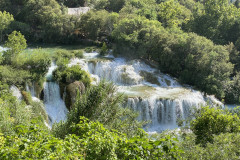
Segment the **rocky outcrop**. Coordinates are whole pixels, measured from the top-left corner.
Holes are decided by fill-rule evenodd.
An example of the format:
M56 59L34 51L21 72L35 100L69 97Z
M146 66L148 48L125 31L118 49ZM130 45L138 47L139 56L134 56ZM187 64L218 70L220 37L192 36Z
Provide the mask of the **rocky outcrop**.
M66 95L64 99L66 106L69 110L70 110L74 103L75 103L77 94L78 94L78 91L81 95L82 94L85 92L85 88L84 84L80 81L76 81L72 83L70 83L70 84L66 86Z

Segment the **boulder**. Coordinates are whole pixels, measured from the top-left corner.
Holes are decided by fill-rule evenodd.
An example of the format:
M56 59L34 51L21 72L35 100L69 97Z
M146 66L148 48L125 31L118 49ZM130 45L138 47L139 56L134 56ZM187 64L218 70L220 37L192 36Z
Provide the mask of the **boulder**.
M76 101L76 97L78 92L81 94L83 94L85 92L85 88L84 84L80 81L76 81L72 83L70 83L70 84L66 86L66 96L64 100L67 108L70 110L75 102Z

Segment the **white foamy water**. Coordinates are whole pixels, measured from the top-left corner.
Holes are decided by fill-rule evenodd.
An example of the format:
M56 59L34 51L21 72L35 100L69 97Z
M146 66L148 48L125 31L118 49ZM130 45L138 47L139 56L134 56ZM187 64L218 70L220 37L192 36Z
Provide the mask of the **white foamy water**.
M54 82L45 82L44 85L44 103L46 111L49 117L50 124L51 126L54 122L58 122L66 120L66 116L68 112L68 111L63 100L61 98L60 93L60 89L58 84Z
M52 62L50 67L46 75L46 79L50 81L52 80L52 75L53 71L57 68L57 65L56 64Z
M46 111L49 117L51 127L54 122L58 122L66 120L67 115L68 111L64 102L60 95L60 89L59 84L58 84L55 82L51 82L52 80L52 74L53 72L57 67L53 62L50 67L47 74L46 75L47 82L44 83L44 103Z
M23 97L20 90L14 85L13 84L10 88L10 90L12 93L12 95L16 97L19 101L23 99Z
M150 133L159 132L164 130L177 128L177 119L186 119L191 113L194 107L199 107L207 104L208 101L213 104L217 103L219 105L223 104L213 97L206 97L200 92L184 87L177 82L177 80L165 74L163 74L158 70L149 66L140 60L134 60L128 61L123 58L115 58L112 56L108 56L99 58L97 53L84 53L85 59L73 59L68 66L79 65L86 71L90 73L93 80L94 80L94 84L98 83L102 78L113 82L118 87L118 91L125 94L129 97L126 104L134 110L139 112L138 120L144 120L151 121L151 123L146 130Z
M2 52L8 50L8 48L3 48L5 47L0 46L0 52Z

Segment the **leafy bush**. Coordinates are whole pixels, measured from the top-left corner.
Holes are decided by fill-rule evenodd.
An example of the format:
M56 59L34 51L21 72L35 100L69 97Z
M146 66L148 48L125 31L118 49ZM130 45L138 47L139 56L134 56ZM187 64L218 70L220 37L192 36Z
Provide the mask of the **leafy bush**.
M64 50L59 50L55 52L54 51L53 58L55 61L58 61L59 58L65 58L69 59L74 58L75 55L74 54L72 51Z
M44 125L44 121L47 121L48 118L45 109L43 108L43 104L40 102L36 102L32 101L32 97L31 96L28 92L22 91L24 99L28 99L26 101L31 105L27 105L24 101L20 101L16 99L9 90L9 89L8 85L4 85L0 83L0 132L2 133L11 134L15 134L16 132L15 127L19 125L28 126L32 125L31 124L32 120L37 120L38 125Z
M75 56L75 57L79 58L83 58L83 51L81 50L77 50L73 51L73 52Z
M191 128L193 132L196 136L196 143L198 144L200 143L205 146L207 142L213 143L214 141L214 135L219 135L222 133L235 133L240 131L240 126L239 128L240 123L240 119L239 118L236 114L232 114L221 109L212 108L206 107L202 107L199 114L196 114L196 119L191 122Z
M90 53L94 51L93 47L87 47L86 49L85 47L85 52Z
M102 55L102 56L107 54L107 49L108 51L106 43L104 42L102 46L100 51L100 55Z
M51 64L51 58L49 54L44 52L40 49L36 49L38 50L35 50L31 53L30 54L24 53L18 55L15 60L14 60L12 65L16 68L27 70L29 70L32 74L32 79L36 81L37 81L42 78L40 77L45 77L45 75L47 72Z
M30 81L32 76L28 71L19 69L15 69L10 66L0 66L0 81L3 81L1 82L6 83L10 85L13 84L18 85L16 84L23 85L25 84L25 82Z
M48 123L48 114L46 112L45 107L43 103L44 102L33 101L31 104L32 115L32 119L35 119L39 122Z
M30 127L22 125L16 126L17 136L12 135L10 136L0 136L4 139L0 149L0 157L4 159L60 159L77 159L83 157L83 153L81 148L79 146L78 137L69 135L64 141L54 137L45 130L40 126L34 123L32 123Z
M150 140L146 137L137 137L129 139L123 134L117 133L119 132L106 130L100 122L92 122L83 117L80 117L78 125L74 123L71 127L72 134L67 135L64 139L58 139L40 126L32 122L30 126L19 125L15 127L16 135L10 135L0 134L0 157L4 159L75 159L85 159L89 160L102 159L102 160L109 159L160 159L175 159L180 158L178 154L182 153L174 143L176 141L169 136L155 141Z
M61 130L56 133L61 137L63 137L71 131L70 127L72 123L79 124L79 118L77 117L83 116L87 118L92 121L98 121L103 124L106 128L111 129L115 129L122 133L126 133L128 136L132 136L137 133L139 127L140 129L143 125L143 122L138 122L136 119L138 114L127 108L122 108L123 100L124 96L116 94L116 87L111 84L104 82L102 82L96 86L93 86L87 89L85 93L77 96L76 101L74 105L70 111L68 115L67 122L63 123L56 127L56 130Z
M26 104L20 102L14 97L12 95L8 90L9 89L2 85L0 86L2 90L0 92L1 92L0 101L0 132L3 133L10 134L14 134L15 132L15 126L20 125L24 125L28 126L30 124L31 118L31 109L26 107Z
M195 135L191 133L182 132L177 135L181 140L177 142L176 146L179 146L179 150L180 150L184 151L180 153L181 160L182 159L186 159L190 160L194 159L198 160L199 159L207 159L212 160L216 159L220 160L233 159L238 159L239 157L239 144L240 146L239 139L239 133L222 133L219 135L214 135L213 138L213 143L208 143L203 147L199 145L196 145L195 140Z
M82 70L80 66L76 65L71 67L65 68L59 68L54 71L53 74L54 79L59 82L66 84L68 84L72 83L76 81L82 81L86 87L90 86L91 82L91 80L90 76L86 71ZM61 70L62 69L64 70Z
M104 128L103 124L96 122L92 122L87 119L81 116L78 124L73 123L70 127L71 134L74 134L78 136L80 140L80 145L84 150L86 155L85 159L157 159L160 157L163 159L172 159L179 158L180 152L179 148L173 143L178 140L171 137L172 136L167 136L159 140L150 140L147 136L143 134L143 135L131 138L128 139L125 134L121 134L115 130L108 131L110 130Z
M56 63L58 66L60 70L62 70L66 68L69 63L70 59L75 58L83 58L83 51L81 50L75 50L71 51L65 50L59 50L55 52L52 57L53 57L53 60L57 62Z

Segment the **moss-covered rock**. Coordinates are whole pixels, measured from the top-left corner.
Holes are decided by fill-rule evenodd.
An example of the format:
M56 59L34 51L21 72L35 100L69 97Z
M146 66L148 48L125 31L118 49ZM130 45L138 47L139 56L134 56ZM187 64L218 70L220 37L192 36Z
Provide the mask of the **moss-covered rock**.
M32 103L32 97L30 93L25 91L21 91L22 97L23 95L23 100L25 101L27 105L31 105Z
M84 84L80 81L76 81L66 86L66 92L65 103L68 109L70 110L73 104L75 103L76 97L78 93L81 94L85 92L85 88Z
M160 82L159 82L157 77L152 73L147 72L145 71L141 71L140 74L143 78L144 76L144 79L148 82L153 83L151 84L155 84L160 86L161 85Z
M36 95L39 99L41 95L42 90L43 92L44 86L43 87L44 80L40 80L36 83L34 83L34 84Z

